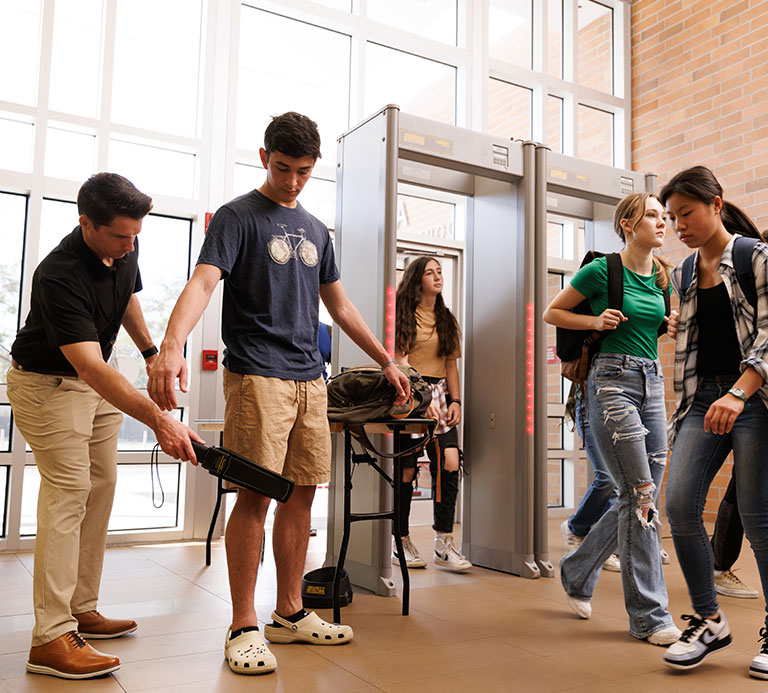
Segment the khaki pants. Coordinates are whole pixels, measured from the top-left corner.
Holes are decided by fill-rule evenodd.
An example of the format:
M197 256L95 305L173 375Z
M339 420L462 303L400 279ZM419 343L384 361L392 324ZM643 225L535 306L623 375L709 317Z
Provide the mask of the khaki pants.
M7 392L16 425L31 448L41 477L38 500L33 589L35 620L31 646L42 645L77 627L77 621L73 616L96 608L102 570L108 523L113 501L117 472L117 439L123 415L79 378L44 375L12 368L8 371Z

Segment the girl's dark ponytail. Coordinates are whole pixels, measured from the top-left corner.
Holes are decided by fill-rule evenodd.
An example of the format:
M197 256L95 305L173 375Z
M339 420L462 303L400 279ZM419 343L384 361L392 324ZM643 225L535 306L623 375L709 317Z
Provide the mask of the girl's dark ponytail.
M756 238L759 240L764 240L763 235L744 211L734 204L724 200L721 216L725 228L731 233L737 233L744 236Z

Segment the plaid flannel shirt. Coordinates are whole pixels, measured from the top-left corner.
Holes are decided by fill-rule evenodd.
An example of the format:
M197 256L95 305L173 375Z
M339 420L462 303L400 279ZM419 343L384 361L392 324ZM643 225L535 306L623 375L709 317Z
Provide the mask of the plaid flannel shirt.
M757 309L758 317L755 332L754 311L741 289L733 266L732 253L735 234L723 252L718 270L722 277L731 301L737 337L741 348L742 360L740 367L742 372L748 366L754 368L762 377L764 381L758 392L763 403L768 407L768 362L765 357L768 350L768 245L760 241L755 246L752 261L757 297ZM680 285L682 272L682 263L676 266L671 277L674 288L680 299L679 318L675 352L674 370L675 410L669 422L668 433L672 445L685 416L692 406L698 383L697 371L698 329L696 320L698 275L697 270L698 250L691 281L685 295L681 295Z

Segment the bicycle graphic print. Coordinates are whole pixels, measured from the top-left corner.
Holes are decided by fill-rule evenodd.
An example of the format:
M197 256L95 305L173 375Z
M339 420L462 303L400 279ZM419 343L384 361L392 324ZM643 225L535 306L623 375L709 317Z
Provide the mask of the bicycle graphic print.
M297 227L296 233L289 233L285 224L279 223L277 225L282 231L282 235L273 235L268 244L268 250L271 257L277 263L282 265L297 257L308 267L314 267L318 262L318 253L316 245L306 237L306 229Z

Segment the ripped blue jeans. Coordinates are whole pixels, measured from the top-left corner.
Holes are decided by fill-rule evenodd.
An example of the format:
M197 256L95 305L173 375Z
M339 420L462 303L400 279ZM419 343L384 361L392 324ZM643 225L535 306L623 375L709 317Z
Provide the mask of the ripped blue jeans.
M566 592L577 599L591 600L605 560L614 552L620 553L622 582L630 634L641 639L675 624L668 610L668 599L661 562L659 541L656 527L659 522L655 501L664 473L667 453L666 420L663 380L660 363L645 358L616 354L599 354L592 365L587 382L589 421L596 446L618 486L620 497L592 528L578 549L565 555L561 561L561 579Z

